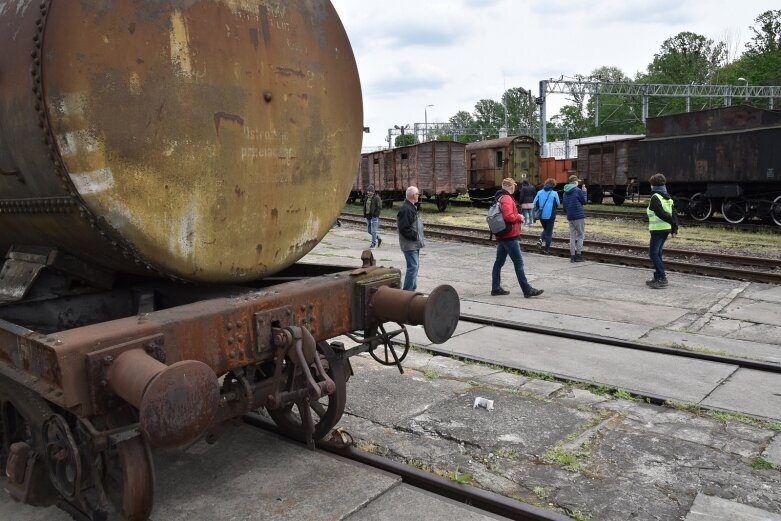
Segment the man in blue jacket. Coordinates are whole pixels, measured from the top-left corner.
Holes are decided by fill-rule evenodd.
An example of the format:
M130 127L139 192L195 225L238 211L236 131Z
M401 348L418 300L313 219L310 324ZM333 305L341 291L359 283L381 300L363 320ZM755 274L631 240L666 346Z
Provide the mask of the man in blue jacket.
M569 222L570 244L571 262L583 262L582 251L585 228L585 217L586 191L585 186L579 186L579 178L575 175L569 177L569 183L564 186L563 205Z

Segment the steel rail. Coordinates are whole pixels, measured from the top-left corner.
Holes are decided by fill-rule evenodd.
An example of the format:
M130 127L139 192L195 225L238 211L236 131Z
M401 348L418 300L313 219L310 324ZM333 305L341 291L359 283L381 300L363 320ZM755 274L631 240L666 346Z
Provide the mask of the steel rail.
M518 331L606 345L628 349L701 360L737 366L741 368L756 370L764 372L781 374L781 364L777 363L719 355L705 352L684 350L607 337L599 335L550 328L521 323L513 321L463 313L459 316L461 321L474 323ZM433 351L439 349L428 345L425 349ZM441 353L450 353L445 350Z
M748 270L736 268L692 263L689 259L681 261L668 258L670 255L693 256L720 262L776 268L781 264L779 260L756 257L742 257L682 250L668 249L664 252L668 255L664 265L671 271L753 282L776 284L781 284L781 272L769 272ZM485 231L447 225L427 224L426 236L486 246L496 245L494 240L474 234L484 234ZM631 266L649 267L648 257L633 256L592 250L587 250L588 260ZM596 241L584 241L585 245L604 248L620 249L621 248L633 250L640 253L647 253L647 247L643 246L600 242ZM569 249L566 245L550 249L559 256L569 256ZM393 219L382 218L380 226L384 229L396 228ZM362 223L363 219L356 216L342 214L341 218L347 222ZM536 237L521 236L521 242L526 246L536 245ZM567 244L567 239L554 238L554 242Z
M571 521L570 517L520 502L504 496L469 485L459 484L451 480L420 469L351 447L338 448L322 441L315 443L318 448L355 462L399 476L405 484L466 504L489 513L502 516L512 520L523 521ZM270 431L280 435L285 435L276 425L257 413L249 413L243 417L244 422L252 426Z

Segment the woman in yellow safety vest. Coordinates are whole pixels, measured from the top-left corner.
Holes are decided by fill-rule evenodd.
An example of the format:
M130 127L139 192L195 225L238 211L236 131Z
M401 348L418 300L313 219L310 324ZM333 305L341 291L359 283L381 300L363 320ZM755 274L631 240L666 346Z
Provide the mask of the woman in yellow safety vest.
M649 222L650 240L649 255L655 269L653 279L645 282L652 289L660 289L666 287L668 283L662 258L663 247L669 235L675 236L678 232L677 217L673 200L667 192L665 175L658 173L649 178L652 192L647 212Z

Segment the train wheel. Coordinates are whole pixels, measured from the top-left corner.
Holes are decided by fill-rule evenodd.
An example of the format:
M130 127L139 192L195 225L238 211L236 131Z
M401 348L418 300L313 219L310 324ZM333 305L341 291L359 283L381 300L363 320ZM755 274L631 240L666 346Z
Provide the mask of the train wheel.
M612 193L612 199L615 205L621 205L626 201L627 191L626 187L615 187Z
M774 201L770 213L772 219L776 225L781 226L781 196L778 196Z
M588 195L587 197L590 202L594 204L599 204L603 203L604 193L601 185L594 185L592 186L588 186Z
M699 221L707 220L713 214L713 206L711 201L704 193L697 193L690 199L689 206L689 212L692 218Z
M447 208L449 201L447 195L442 194L438 194L436 199L436 203L438 211L440 212L444 212Z
M277 425L286 435L301 441L306 441L306 421L311 421L314 427L312 438L318 440L326 436L342 417L346 403L346 371L345 364L337 359L333 350L327 342L318 342L317 349L327 374L333 381L336 388L332 394L324 396L316 401L305 399L277 409L268 409L268 413ZM287 379L285 390L292 390L306 385L304 378L300 371L296 371L296 365L286 360L285 370ZM314 375L315 367L314 363L309 366Z
M738 224L742 222L747 218L749 209L748 204L746 201L739 199L726 199L722 202L721 211L724 218L729 222L734 224Z
M4 376L0 376L0 472L5 473L11 445L18 442L26 443L34 451L41 455L45 454L45 444L43 438L43 425L52 414L51 406L36 393ZM57 495L50 483L44 466L40 475L36 476L39 482L34 484L32 493L28 500L30 504L37 506L51 505L56 499Z

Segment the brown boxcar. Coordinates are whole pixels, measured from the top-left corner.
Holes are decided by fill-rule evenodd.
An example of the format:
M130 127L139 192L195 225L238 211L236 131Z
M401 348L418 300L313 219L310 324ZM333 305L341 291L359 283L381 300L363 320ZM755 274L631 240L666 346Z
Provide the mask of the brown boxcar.
M355 185L362 185L363 191L371 183L385 202L400 201L404 199L406 188L412 185L417 186L426 199L434 198L438 208L442 211L446 208L449 199L466 192L465 144L452 141L431 141L362 155L361 170Z
M647 120L647 136L640 144L640 182L647 182L651 175L659 171L666 176L669 190L679 199L679 208L688 205L688 211L696 220L708 219L715 212L720 212L728 222L737 223L753 217L770 218L781 227L781 113L743 105L653 118Z
M466 159L468 171L468 189L470 196L474 201L491 197L500 187L503 178L511 177L519 183L526 179L534 185L540 185L540 150L539 143L533 138L529 136L511 136L507 137L472 143L466 145Z
M615 204L622 204L626 198L630 184L634 185L633 180L636 181L639 158L638 151L638 144L642 136L631 138L578 145L577 171L580 178L584 180L589 190L589 201L600 204L605 194L611 195Z

